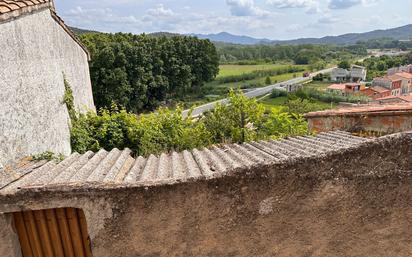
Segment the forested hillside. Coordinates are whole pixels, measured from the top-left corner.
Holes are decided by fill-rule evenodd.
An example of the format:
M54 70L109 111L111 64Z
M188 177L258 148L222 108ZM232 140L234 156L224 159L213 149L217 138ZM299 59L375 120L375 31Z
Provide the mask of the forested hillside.
M263 60L267 62L292 61L296 64L312 64L320 61L329 62L334 59L341 59L350 58L356 55L367 55L367 48L363 45L358 45L342 47L327 45L249 45L238 45L218 44L217 47L221 63L228 63L249 60Z
M198 90L204 83L213 80L218 73L218 57L215 46L208 40L202 40L192 37L177 36L167 37L156 37L145 35L92 33L82 35L81 38L91 53L90 69L95 103L98 108L109 107L114 103L124 107L129 111L136 112L155 109L161 102L171 98L177 98L183 96L189 92Z

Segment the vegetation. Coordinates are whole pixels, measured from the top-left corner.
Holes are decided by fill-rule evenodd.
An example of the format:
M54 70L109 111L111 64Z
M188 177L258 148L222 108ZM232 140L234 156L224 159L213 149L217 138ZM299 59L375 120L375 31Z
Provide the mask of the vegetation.
M386 74L387 69L398 67L402 65L408 64L412 63L412 52L408 53L410 54L399 56L386 56L386 55L378 57L371 57L366 59L361 63L356 63L364 66L368 69L367 80L371 80L376 77L381 76Z
M91 52L92 59L90 65L91 76L95 103L98 108L108 108L114 103L125 108L129 111L137 113L146 110L152 110L165 100L182 97L192 91L198 91L203 84L214 79L218 72L218 58L215 47L210 41L189 37L179 36L173 37L154 37L145 35L92 33L82 35L81 38Z
M32 155L31 158L36 161L46 160L47 161L54 161L59 162L63 160L64 158L65 157L61 154L56 154L50 151L47 151L36 155Z
M96 151L102 148L109 150L116 148L123 149L127 147L134 151L138 155L158 154L162 152L175 150L179 151L187 149L198 148L217 143L235 142L239 143L247 141L274 138L279 138L291 135L302 135L308 133L307 123L300 114L279 112L275 110L266 111L263 105L252 99L247 98L240 92L231 91L229 95L230 105L219 105L212 111L199 118L183 117L181 107L174 111L164 108L159 109L156 113L145 115L136 115L113 105L110 110L102 109L98 114L90 113L83 115L78 115L78 119L72 123L71 134L71 141L73 150L82 153L88 150Z
M360 45L340 47L329 45L225 45L218 45L218 53L221 63L229 63L243 65L241 64L277 63L281 61L293 62L296 64L302 64L320 66L333 62L335 60L352 59L356 56L363 56L367 55L367 50L364 46Z

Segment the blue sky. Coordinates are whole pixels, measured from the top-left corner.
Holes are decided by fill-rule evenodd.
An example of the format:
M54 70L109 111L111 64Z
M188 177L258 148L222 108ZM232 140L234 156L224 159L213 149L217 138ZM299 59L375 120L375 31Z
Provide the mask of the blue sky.
M352 32L364 32L376 29L382 29L400 26L412 23L410 19L412 7L412 1L408 0L207 0L201 1L175 0L55 0L58 12L68 25L107 32L129 32L136 33L164 31L182 33L215 33L223 31L229 32L234 34L273 39L290 39L302 37L319 37L327 35L337 35Z

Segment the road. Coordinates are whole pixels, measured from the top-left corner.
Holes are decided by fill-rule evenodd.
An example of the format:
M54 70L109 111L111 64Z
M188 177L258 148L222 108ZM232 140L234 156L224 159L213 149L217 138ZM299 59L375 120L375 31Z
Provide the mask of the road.
M304 82L320 73L330 73L334 67L330 68L311 73L310 77L299 77L286 81L285 81L264 87L254 89L245 93L246 96L250 98L261 96L265 95L269 93L274 89L285 90L284 85L303 83ZM193 109L192 114L193 117L199 116L201 114L205 112L214 109L217 103L227 104L228 100L227 98L199 106ZM183 111L183 117L187 117L189 110Z

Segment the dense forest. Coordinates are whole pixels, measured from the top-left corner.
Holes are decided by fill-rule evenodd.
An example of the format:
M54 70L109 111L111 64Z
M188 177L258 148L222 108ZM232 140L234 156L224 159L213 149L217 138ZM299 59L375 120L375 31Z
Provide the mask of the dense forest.
M183 96L188 92L197 90L206 82L213 80L218 73L219 62L215 46L209 40L202 40L192 37L175 36L169 37L156 37L145 35L92 33L81 35L81 39L90 51L91 55L90 70L95 103L98 108L110 107L113 103L125 107L128 111L137 112L155 109L162 101Z
M357 45L342 47L327 45L241 45L217 44L219 58L221 63L242 63L242 61L262 61L269 62L292 61L296 64L312 64L318 62L329 62L332 60L350 58L355 55L358 56L367 55L367 50L365 46L361 45Z

